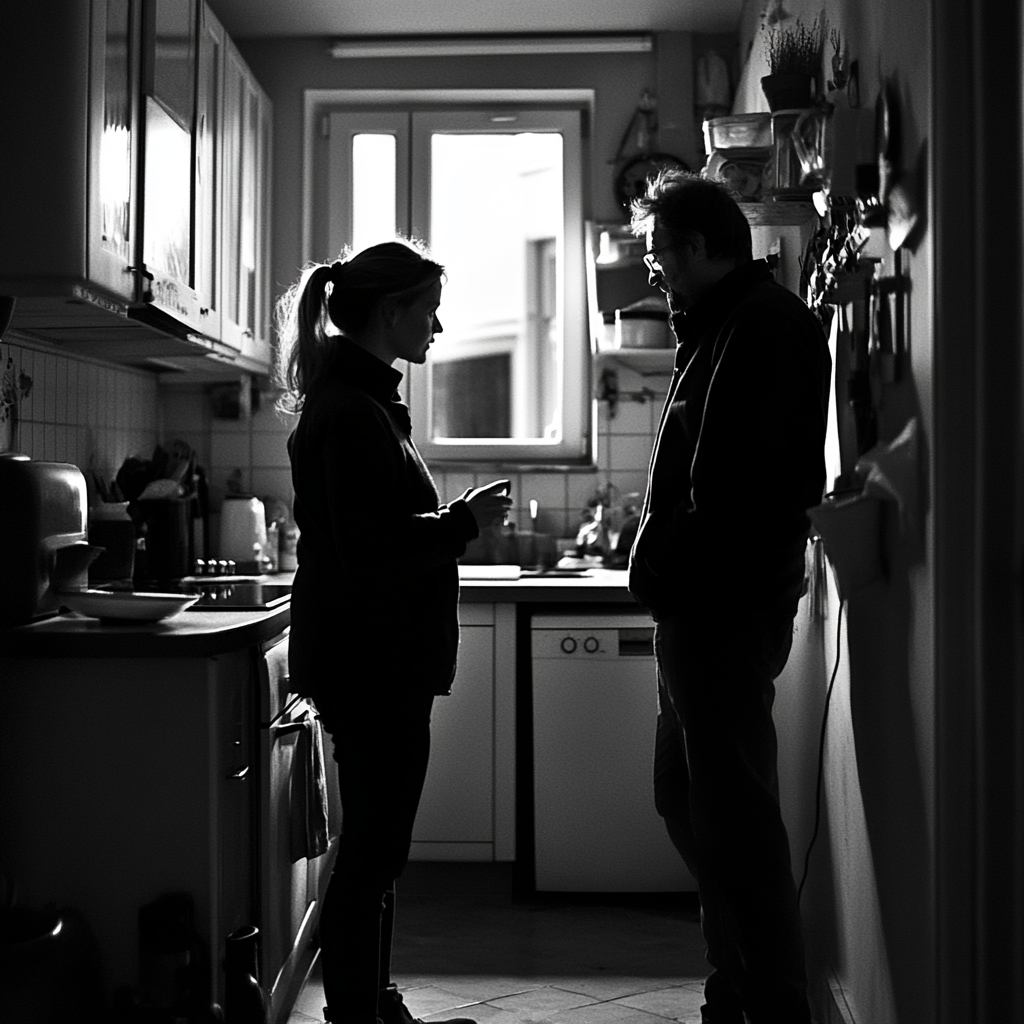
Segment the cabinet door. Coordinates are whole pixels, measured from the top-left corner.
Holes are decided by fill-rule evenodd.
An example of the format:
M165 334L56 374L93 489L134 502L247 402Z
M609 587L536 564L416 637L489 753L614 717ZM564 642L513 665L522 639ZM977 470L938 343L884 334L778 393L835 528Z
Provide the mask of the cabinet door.
M228 38L225 42L224 57L225 65L222 116L222 169L223 173L221 250L222 312L221 338L223 342L240 351L242 342L241 265L242 227L242 175L246 92L246 71L239 54Z
M194 239L195 243L194 284L201 305L199 310L204 334L219 340L221 333L221 284L222 152L222 107L224 83L224 28L205 3L199 11L195 141L194 196Z
M253 198L251 210L254 221L252 229L254 247L253 304L250 319L250 332L243 331L242 354L258 364L269 367L272 357L270 326L270 280L269 273L272 138L272 105L264 92L253 84L255 103L253 154Z
M223 170L224 174L222 340L236 350L269 363L269 329L268 288L266 276L270 139L269 121L270 105L230 40L225 41L224 133Z
M90 281L129 301L135 300L137 251L137 179L140 61L138 6L129 0L93 0L92 9L90 57L88 170L89 174L87 273Z
M413 835L413 859L493 859L494 824L494 626L462 626L458 670L450 696L436 698L432 713L430 763Z

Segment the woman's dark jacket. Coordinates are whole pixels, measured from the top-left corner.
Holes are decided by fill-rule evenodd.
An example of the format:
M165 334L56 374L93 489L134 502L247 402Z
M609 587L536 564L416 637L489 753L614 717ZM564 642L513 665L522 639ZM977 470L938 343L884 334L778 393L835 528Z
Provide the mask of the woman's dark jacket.
M373 688L384 697L419 697L450 692L459 644L457 559L478 532L472 512L462 498L440 508L435 485L411 439L409 413L396 390L403 374L343 338L328 370L307 393L298 424L288 441L294 491L294 516L299 530L298 561L291 606L290 670L294 692L323 699Z
M652 455L640 528L630 556L629 590L659 620L687 607L720 607L725 615L734 610L796 606L803 580L808 518L804 510L820 502L825 481L824 448L831 360L819 322L799 297L775 282L765 261L743 263L718 282L687 312L672 317L678 344L673 377Z

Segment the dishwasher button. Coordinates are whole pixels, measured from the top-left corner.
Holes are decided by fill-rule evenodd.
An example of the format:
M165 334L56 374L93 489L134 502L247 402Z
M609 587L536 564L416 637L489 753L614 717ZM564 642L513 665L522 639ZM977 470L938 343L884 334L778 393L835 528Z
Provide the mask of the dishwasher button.
M599 649L599 641L594 637L587 637L584 643L584 650L588 653L596 653Z
M571 654L575 652L577 647L577 641L571 636L566 636L561 641L560 646L562 651L567 654Z

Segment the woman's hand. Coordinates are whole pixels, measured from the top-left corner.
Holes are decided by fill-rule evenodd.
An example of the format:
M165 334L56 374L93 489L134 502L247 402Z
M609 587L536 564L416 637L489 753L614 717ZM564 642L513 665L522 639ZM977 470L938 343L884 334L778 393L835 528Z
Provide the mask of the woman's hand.
M461 496L467 503L481 531L496 521L503 522L512 503L510 493L510 480L495 481L483 486L468 489Z

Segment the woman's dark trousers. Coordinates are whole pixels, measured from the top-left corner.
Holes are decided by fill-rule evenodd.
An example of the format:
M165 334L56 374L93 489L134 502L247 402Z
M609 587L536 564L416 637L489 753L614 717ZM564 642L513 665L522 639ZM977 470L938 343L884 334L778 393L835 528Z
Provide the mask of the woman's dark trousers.
M397 699L391 690L316 702L323 724L333 738L344 820L338 855L324 901L319 928L324 988L331 1021L341 1024L372 1024L376 1020L378 992L390 983L390 964L395 905L395 881L407 863L414 822L429 759L431 698Z

